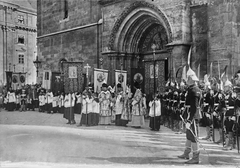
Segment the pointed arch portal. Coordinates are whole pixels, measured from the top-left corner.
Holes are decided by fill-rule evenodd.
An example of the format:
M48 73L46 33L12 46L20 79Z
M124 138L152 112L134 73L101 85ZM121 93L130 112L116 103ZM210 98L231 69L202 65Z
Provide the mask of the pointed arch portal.
M133 84L134 80L134 75L142 71L145 80L142 84L143 88L148 95L153 92L153 81L151 74L153 67L153 61L156 60L157 78L157 91L163 91L165 85L165 81L168 73L168 62L169 54L165 46L172 41L172 33L170 25L167 18L161 10L155 6L153 4L141 1L133 3L123 11L116 22L112 30L108 46L109 52L103 54L107 54L110 62L109 67L110 70L121 69L121 64L123 69L128 71L128 83ZM153 57L153 51L151 48L153 42L156 46L156 54L154 59ZM114 71L112 71L110 77L111 82L114 81Z

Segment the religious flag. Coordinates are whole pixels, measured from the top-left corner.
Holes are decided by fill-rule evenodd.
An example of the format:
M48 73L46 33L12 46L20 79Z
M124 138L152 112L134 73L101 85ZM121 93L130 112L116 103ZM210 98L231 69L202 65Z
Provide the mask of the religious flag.
M94 92L98 92L97 93L101 92L101 87L103 83L107 83L108 77L108 70L100 69L98 69L94 68Z
M51 88L51 84L52 74L51 70L43 70L43 80L42 85L44 89L50 89Z
M12 72L10 71L6 71L7 85L7 89L9 89L11 87L12 83Z
M25 86L26 82L26 73L19 73L19 82L20 86Z
M21 88L20 78L20 74L18 73L14 73L13 71L12 78L12 88L13 90L17 90L19 85Z
M121 70L115 70L115 89L116 87L117 89L116 85L119 83L122 85L124 93L126 91L127 77L127 71Z

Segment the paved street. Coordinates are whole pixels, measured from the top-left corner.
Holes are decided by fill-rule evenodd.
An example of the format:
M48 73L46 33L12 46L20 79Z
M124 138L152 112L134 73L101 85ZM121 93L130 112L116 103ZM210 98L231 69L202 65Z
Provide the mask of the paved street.
M97 167L172 167L229 167L240 168L240 154L237 154L237 150L227 151L222 151L222 146L205 141L201 141L210 156L203 150L201 150L201 164L196 166L189 165L185 165L183 160L177 159L177 155L181 154L184 149L185 134L176 134L167 128L162 126L160 132L152 132L147 128L148 121L146 121L146 127L141 129L136 129L129 127L103 126L90 127L71 125L67 125L61 114L49 114L34 112L8 112L2 111L0 114L0 167L58 167L84 167L88 168ZM80 115L76 115L76 121L79 121ZM204 134L204 128L201 128L201 134Z

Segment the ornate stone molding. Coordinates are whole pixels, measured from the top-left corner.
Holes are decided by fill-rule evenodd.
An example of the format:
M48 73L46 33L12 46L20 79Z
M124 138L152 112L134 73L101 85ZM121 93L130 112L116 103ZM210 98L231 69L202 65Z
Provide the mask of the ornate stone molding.
M167 27L167 31L169 32L169 42L173 41L172 40L172 33L170 25L166 17L159 8L158 8L154 5L146 2L144 1L138 1L133 3L123 11L115 23L111 33L108 46L109 50L113 50L113 47L117 32L118 32L119 28L123 22L126 17L135 9L143 7L145 8L149 8L155 11L161 16L165 23Z
M123 0L99 0L98 2L99 4L104 6L105 5L116 3L121 1Z
M32 32L36 33L38 31L36 29L24 27L19 26L15 26L16 29L22 30L30 32Z

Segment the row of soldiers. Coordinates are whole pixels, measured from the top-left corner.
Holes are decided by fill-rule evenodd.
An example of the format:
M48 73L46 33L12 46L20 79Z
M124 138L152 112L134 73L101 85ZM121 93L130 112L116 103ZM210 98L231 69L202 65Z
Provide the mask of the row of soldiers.
M239 87L233 87L233 84L228 80L224 83L224 87L220 87L216 83L211 85L208 81L203 84L199 84L199 88L201 89L201 95L199 101L199 106L196 113L194 117L198 128L200 122L206 126L206 132L207 136L202 139L207 140L211 140L217 143L222 143L224 147L222 148L225 150L230 150L236 146L237 143L239 149L239 143L238 139L240 135L240 127L239 129L240 121L239 119L240 115L240 91ZM169 82L167 88L166 92L162 96L163 112L162 112L165 125L180 133L184 132L185 128L185 124L183 122L187 117L185 105L187 92L187 85L182 81L179 87L177 83ZM218 129L220 140L215 140L215 136L216 132L213 131Z

